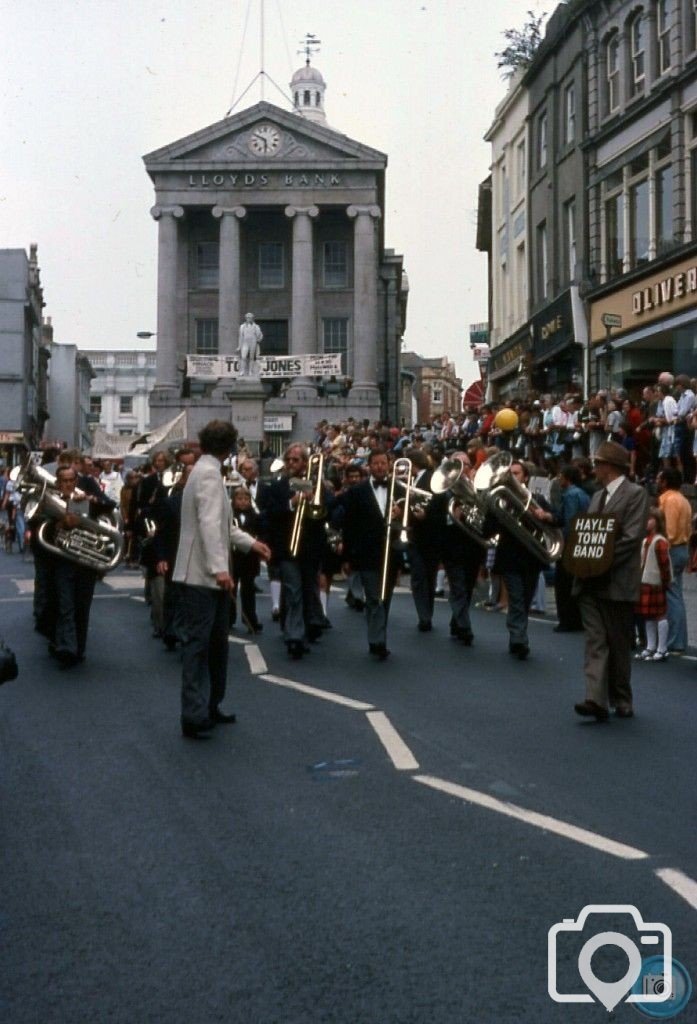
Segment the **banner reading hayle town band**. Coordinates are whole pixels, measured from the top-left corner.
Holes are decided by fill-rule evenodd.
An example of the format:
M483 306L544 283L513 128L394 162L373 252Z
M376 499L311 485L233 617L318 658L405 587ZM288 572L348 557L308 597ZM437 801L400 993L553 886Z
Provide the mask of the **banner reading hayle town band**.
M292 378L300 376L319 377L342 376L341 354L309 354L294 356L262 356L258 361L259 377L264 378ZM241 376L241 368L240 359L235 355L221 356L187 355L187 377L194 379L214 380L235 378Z
M570 530L565 543L562 561L563 566L570 574L582 579L599 576L610 570L613 561L615 540L617 529L617 517L611 514L589 514L585 513L577 516L571 521Z

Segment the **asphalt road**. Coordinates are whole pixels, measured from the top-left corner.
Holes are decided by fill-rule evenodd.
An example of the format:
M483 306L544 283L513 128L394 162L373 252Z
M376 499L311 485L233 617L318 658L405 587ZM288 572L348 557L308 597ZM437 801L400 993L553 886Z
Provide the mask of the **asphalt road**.
M209 742L184 741L179 732L179 660L152 640L139 575L121 569L96 591L86 664L68 672L58 670L31 629L31 565L12 555L0 557L0 631L18 653L21 677L0 689L0 1020L18 1024L258 1022L262 1024L489 1024L605 1021L604 1006L554 1003L547 993L547 937L550 927L591 904L635 904L645 920L663 922L673 930L673 953L697 979L697 857L694 780L697 661L684 658L635 667L636 718L598 726L575 717L572 704L582 697L582 637L552 633L552 619L531 624L532 656L525 664L509 659L502 615L475 611L475 646L465 650L448 639L446 602L438 602L434 632L420 635L409 594L395 596L390 628L391 659L379 665L368 658L363 617L347 609L340 593L332 594L329 613L334 627L301 663L288 660L266 597L259 600L265 631L252 645L240 630L231 639L228 708L238 712L237 725L219 727ZM559 991L584 992L576 962L580 937L563 932L559 945ZM622 974L608 952L593 967L606 980ZM640 1021L636 1008L621 1003L609 1020ZM688 888L682 896L656 873L669 868L671 884ZM676 1020L697 1021L694 1001Z

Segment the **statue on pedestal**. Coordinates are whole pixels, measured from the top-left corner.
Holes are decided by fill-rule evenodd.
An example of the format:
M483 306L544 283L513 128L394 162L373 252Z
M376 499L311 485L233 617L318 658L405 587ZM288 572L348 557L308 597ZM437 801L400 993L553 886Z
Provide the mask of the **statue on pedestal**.
M241 377L259 376L258 360L260 355L260 344L263 339L263 334L260 328L255 322L254 314L247 312L244 321L240 326L239 333L239 341L237 352L240 357Z

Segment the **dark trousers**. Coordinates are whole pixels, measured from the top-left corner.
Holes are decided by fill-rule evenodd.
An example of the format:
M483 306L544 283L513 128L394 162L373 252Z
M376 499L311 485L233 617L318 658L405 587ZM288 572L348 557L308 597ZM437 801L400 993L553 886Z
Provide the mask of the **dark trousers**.
M219 706L225 696L227 675L230 593L224 590L181 584L178 619L182 645L182 676L181 717L184 724L197 725L209 717Z
M585 635L585 659L586 697L604 707L632 704L631 674L634 610L634 603L608 600L597 597L591 593L581 593L579 603Z
M537 586L540 572L540 565L521 564L520 568L512 568L504 569L502 574L508 593L508 610L506 622L509 633L510 644L522 644L528 647L528 636L527 632L529 611Z
M255 587L256 573L252 574L239 573L235 576L236 583L231 621L236 622L237 606L238 600L241 607L241 618L243 623L254 629L258 624L258 620L256 608L256 591Z
M358 571L365 595L368 641L369 645L386 645L386 632L392 595L397 577L398 565L390 565L385 602L380 601L381 582L382 574L379 570L362 569Z
M33 608L34 622L36 631L53 640L55 634L57 608L54 579L54 570L56 559L42 548L38 543L32 541L32 547L34 562L34 587Z
M580 630L582 626L581 615L577 599L572 593L574 578L564 567L559 560L555 565L555 576L554 581L555 597L559 624L562 628L572 630Z
M472 630L469 610L473 593L480 567L479 563L467 563L455 561L445 560L444 565L449 584L449 600L451 611L451 624L466 634L471 634Z
M419 622L430 622L433 616L434 608L437 572L440 559L438 555L419 549L415 544L409 544L408 553L411 570L411 590Z
M54 640L57 653L83 657L85 651L91 605L97 576L94 571L62 558L57 558L54 565L53 578L56 609Z
M321 627L324 619L319 593L318 575L319 571L319 559L288 559L280 562L280 570L284 611L284 640L289 643L304 640L307 627Z
M180 639L179 620L179 614L178 610L182 584L176 583L172 580L170 575L165 575L165 584L163 608L164 622L163 633L164 639L171 641Z

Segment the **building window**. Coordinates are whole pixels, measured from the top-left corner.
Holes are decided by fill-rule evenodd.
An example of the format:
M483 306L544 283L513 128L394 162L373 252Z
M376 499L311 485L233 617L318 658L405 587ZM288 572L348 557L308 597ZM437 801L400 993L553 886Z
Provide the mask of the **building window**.
M442 383L438 382L434 382L432 385L432 403L435 405L442 405L443 401L443 387Z
M98 395L90 395L90 404L89 411L91 415L101 416L102 408L102 397Z
M630 187L629 192L630 236L630 260L632 268L649 262L650 229L649 220L649 183L647 179Z
M673 228L673 169L671 164L656 170L656 247L658 256L672 247L674 243Z
M323 252L323 274L324 288L345 288L348 284L348 273L347 244L342 241L330 241L324 243Z
M658 49L658 71L660 76L670 69L671 65L670 33L671 29L671 12L672 0L658 0L657 4L656 19L656 26Z
M284 288L284 268L283 264L284 252L282 243L274 242L270 243L259 243L259 288Z
M517 173L518 195L522 195L525 191L526 183L526 144L524 139L517 145Z
M304 93L304 103L306 106L310 106L311 102L311 91L309 90L305 90Z
M574 281L576 274L576 208L575 199L567 201L564 208L565 212L564 220L565 224L565 241L567 257L567 263L568 281Z
M202 355L218 355L218 320L213 318L206 319L197 319L195 323L196 342L195 343L195 353Z
M133 397L123 395L119 397L119 411L120 415L133 415Z
M610 114L618 109L620 101L619 90L620 83L619 66L619 38L617 32L606 42L605 55L606 87L606 113Z
M197 283L199 288L217 288L219 284L219 246L217 242L197 242L196 251L196 265Z
M697 50L697 0L691 0L691 50L693 51Z
M645 79L645 54L644 31L644 19L640 12L635 17L631 23L630 34L631 58L631 78L630 83L633 96L639 93L644 89Z
M614 277L622 274L624 262L624 198L622 192L608 199L605 205L606 233L607 241L607 264L609 277Z
M347 374L348 328L348 318L328 318L323 320L323 352L331 354L337 353L341 354L341 373Z
M537 164L539 170L546 166L547 160L548 126L547 114L545 112L540 118L538 122L538 135L537 158Z
M538 284L538 299L541 300L547 297L548 277L548 248L547 229L546 222L542 222L537 229L537 252L538 276L537 280Z
M565 99L564 106L565 112L564 141L566 145L573 143L576 137L576 113L575 90L575 84L571 83L566 87L564 95Z

